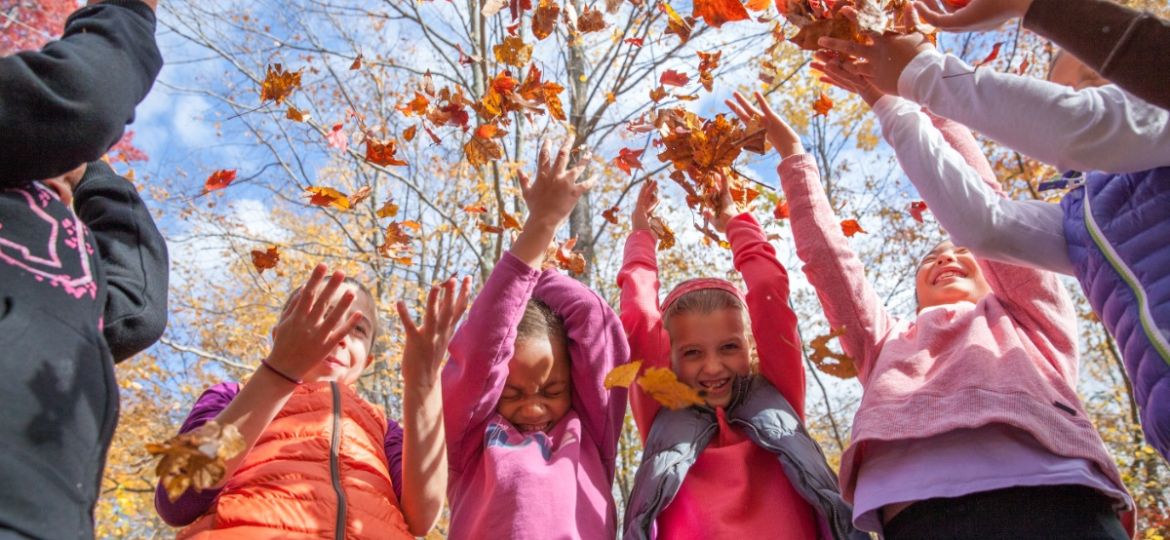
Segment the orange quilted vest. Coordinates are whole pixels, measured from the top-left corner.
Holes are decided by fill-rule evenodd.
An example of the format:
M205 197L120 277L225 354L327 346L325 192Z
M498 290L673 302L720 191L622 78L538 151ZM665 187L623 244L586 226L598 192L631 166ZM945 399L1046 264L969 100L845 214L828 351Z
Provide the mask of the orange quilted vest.
M384 448L386 421L384 414L345 385L323 382L301 385L264 432L206 514L177 534L179 539L376 538L383 539L411 538L395 497Z

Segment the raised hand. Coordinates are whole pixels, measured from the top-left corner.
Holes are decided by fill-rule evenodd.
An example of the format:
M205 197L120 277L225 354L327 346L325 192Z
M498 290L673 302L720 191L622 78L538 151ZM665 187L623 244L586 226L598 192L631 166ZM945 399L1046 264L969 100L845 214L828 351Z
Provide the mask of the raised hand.
M961 7L952 11L948 9L947 1L929 0L914 3L919 15L923 21L945 31L954 32L968 32L992 30L1013 19L1025 16L1033 0L972 0Z
M462 281L458 296L455 293L456 280L452 278L440 285L433 286L429 292L421 327L414 322L405 303L400 300L397 304L397 310L405 335L405 342L402 361L404 378L406 386L437 384L439 369L457 322L462 316L467 306L470 287L470 277L466 277Z
M869 81L873 86L885 94L898 95L898 80L906 67L919 53L935 48L920 32L902 35L893 34L871 36L871 43L867 44L827 37L820 38L818 44L837 53L858 58L862 62L853 62L852 68L855 73Z
M805 153L799 138L795 132L771 107L764 96L758 92L754 94L759 108L753 106L741 93L734 92L734 101L728 100L724 102L739 118L744 123L750 125L753 120L762 120L766 131L768 140L777 151L783 159L792 155Z
M581 196L595 185L596 181L592 179L578 183L578 179L588 163L588 156L582 156L574 167L569 167L571 152L571 138L566 138L555 156L550 153L551 145L546 139L539 152L537 173L535 183L523 172L519 173L520 187L529 213L521 232L510 250L512 254L533 268L541 268L546 248L553 239L558 228L569 216Z
M347 315L355 297L354 291L346 291L334 304L334 297L344 282L345 276L342 272L334 272L325 284L321 284L329 270L325 264L319 264L312 273L307 283L290 300L273 331L274 345L265 362L280 373L297 380L302 379L327 357L343 337L347 335L364 317L358 312Z
M659 201L658 192L658 183L654 180L648 178L643 184L639 192L635 206L631 216L631 221L633 230L646 230L651 232L657 239L657 235L651 225L651 219L657 206Z
M811 67L822 73L820 80L847 91L857 94L871 107L885 94L868 79L860 75L854 62L843 59L838 53L823 50L817 52Z
M720 174L719 183L720 191L718 199L716 200L717 208L714 212L708 208L703 211L704 218L720 233L725 233L728 222L740 213L730 192L730 181L725 175Z

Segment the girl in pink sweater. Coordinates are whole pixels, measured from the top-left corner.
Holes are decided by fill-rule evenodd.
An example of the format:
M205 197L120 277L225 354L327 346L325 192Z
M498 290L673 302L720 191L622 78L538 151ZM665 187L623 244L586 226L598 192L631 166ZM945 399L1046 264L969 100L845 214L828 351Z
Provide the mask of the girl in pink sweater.
M632 357L644 360L642 368L666 367L706 398L706 406L677 411L666 410L634 384L629 392L634 418L646 447L626 512L625 538L706 539L778 538L783 539L850 538L860 534L849 525L850 510L837 493L836 478L818 447L803 428L805 383L795 312L788 306L788 278L758 222L748 213L736 213L725 182L720 211L710 219L719 232L725 232L732 247L734 263L748 285L747 297L731 282L715 278L699 278L680 283L659 306L655 234L649 222L657 200L657 185L649 180L641 190L632 218L634 229L627 241L623 265L618 280L621 291L621 319L629 340ZM752 348L758 352L759 366L752 366Z
M943 241L921 259L915 278L919 313L911 320L896 320L886 311L844 235L821 186L814 159L805 153L796 135L758 94L759 111L739 95L731 108L744 119L762 116L771 138L790 142L775 145L781 155L780 180L788 200L796 248L833 328L845 328L841 346L855 362L864 393L853 423L852 443L843 456L840 474L843 495L854 503L854 524L889 538L1128 538L1117 512L1132 505L1113 462L1081 404L1075 389L1078 366L1076 316L1062 284L1049 272L975 258L968 250ZM988 166L970 132L957 124L937 118L921 127L940 144L939 158L976 171L997 191Z
M608 392L603 385L605 374L630 358L618 317L602 298L581 283L552 269L541 271L546 252L556 232L592 182L576 183L587 159L568 169L570 147L568 143L553 157L547 145L541 150L536 180L532 185L521 172L521 184L529 216L508 253L498 262L450 345L450 360L441 373L450 470L448 491L451 508L449 538L610 540L616 535L616 508L612 495L617 447L625 411L625 391Z

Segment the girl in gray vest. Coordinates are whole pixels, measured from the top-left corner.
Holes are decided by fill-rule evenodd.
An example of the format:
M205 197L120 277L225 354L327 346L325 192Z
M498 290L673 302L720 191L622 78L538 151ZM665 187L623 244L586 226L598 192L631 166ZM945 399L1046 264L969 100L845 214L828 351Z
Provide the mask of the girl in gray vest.
M795 314L788 305L788 277L761 228L749 213L736 213L725 179L718 213L708 217L733 246L734 262L748 286L746 298L735 285L723 279L703 278L682 282L659 307L655 244L657 239L649 221L657 200L657 185L651 181L642 188L632 219L634 230L626 243L623 267L618 280L621 291L621 318L630 343L631 357L643 359L643 368L669 369L704 397L705 404L680 410L666 410L634 384L629 395L645 451L625 513L625 539L670 538L734 539L745 538L825 539L868 538L850 525L851 508L839 497L836 476L804 426L805 380ZM752 347L758 352L759 366L752 365Z

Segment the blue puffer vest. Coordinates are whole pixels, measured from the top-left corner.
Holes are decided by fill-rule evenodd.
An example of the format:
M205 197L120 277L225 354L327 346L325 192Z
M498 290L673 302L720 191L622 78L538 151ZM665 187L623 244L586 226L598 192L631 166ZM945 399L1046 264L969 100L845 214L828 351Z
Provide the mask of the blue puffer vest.
M852 526L852 507L840 497L836 476L827 463L819 445L810 437L798 416L784 397L761 376L736 379L734 399L727 409L728 423L741 427L753 443L774 453L779 460L789 482L816 511L825 540L866 540L870 537ZM658 412L646 441L642 462L637 472L625 515L624 538L634 540L648 539L658 516L676 496L690 468L708 444L718 428L715 412L708 407L692 407L673 411L664 408Z
M1091 306L1117 342L1133 387L1147 441L1166 459L1170 459L1170 305L1170 166L1138 173L1118 174L1091 173L1087 175L1084 185L1070 192L1063 200L1064 224L1070 259Z

